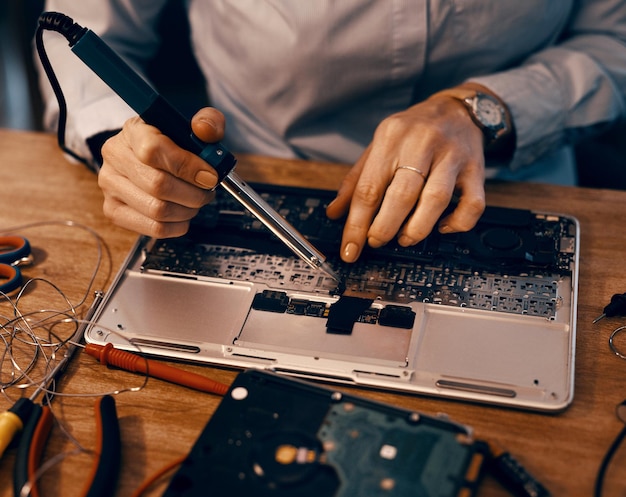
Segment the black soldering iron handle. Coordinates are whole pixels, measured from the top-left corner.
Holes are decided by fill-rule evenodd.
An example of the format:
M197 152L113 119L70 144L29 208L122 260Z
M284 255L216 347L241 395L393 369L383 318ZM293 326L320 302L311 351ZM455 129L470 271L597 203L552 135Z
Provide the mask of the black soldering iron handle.
M341 277L334 272L320 252L279 213L235 174L233 170L236 164L236 158L220 143L204 143L193 134L190 121L181 114L162 97L130 66L93 32L78 25L69 17L59 13L47 12L40 16L40 29L51 29L64 35L74 53L119 96L149 124L154 126L181 147L199 156L216 170L220 184L297 255L313 268L322 270L337 281L341 281Z
M62 33L68 41L72 51L140 116L146 123L154 126L171 139L180 147L198 155L215 169L221 182L235 166L236 158L220 143L204 143L193 134L189 120L177 110L97 35L92 31L73 22L72 18L58 12L44 12L39 19L40 26Z

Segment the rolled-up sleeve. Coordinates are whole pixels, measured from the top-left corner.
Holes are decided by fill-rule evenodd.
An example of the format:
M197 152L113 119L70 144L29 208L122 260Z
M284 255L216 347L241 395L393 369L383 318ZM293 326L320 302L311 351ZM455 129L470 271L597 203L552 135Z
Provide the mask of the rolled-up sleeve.
M608 124L626 116L626 3L622 0L585 0L577 3L567 27L559 41L554 45L530 56L518 67L486 76L470 79L491 88L506 102L511 111L516 131L516 150L509 166L513 171L534 162L546 152L571 142L580 135L602 129Z

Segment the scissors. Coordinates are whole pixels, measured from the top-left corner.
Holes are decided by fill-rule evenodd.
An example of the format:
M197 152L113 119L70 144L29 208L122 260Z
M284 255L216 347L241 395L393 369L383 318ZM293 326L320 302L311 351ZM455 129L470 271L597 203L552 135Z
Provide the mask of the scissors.
M13 235L15 236L0 236L0 293L9 294L20 288L22 284L22 275L19 266L28 265L32 263L33 258L29 241L25 237Z

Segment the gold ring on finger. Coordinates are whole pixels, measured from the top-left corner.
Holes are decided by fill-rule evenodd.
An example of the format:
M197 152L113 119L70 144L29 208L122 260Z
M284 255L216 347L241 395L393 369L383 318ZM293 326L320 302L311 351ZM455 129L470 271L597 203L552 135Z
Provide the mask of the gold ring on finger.
M400 169L404 169L412 171L418 174L426 181L427 177L427 175L421 170L413 166L405 165L401 165L403 166L397 166L396 171Z

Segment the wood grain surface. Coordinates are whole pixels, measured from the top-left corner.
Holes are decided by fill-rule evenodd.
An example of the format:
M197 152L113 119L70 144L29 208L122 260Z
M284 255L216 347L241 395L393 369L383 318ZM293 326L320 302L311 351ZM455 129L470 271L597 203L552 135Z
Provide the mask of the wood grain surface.
M416 396L339 387L375 399L428 414L442 413L473 428L476 436L504 446L551 491L553 496L591 496L600 460L623 425L615 416L615 406L626 398L626 361L613 354L608 345L609 334L617 327L626 323L626 319L606 319L591 325L614 293L626 292L626 231L623 226L626 213L626 192L562 187L524 183L488 183L488 204L567 213L579 218L581 229L581 256L575 386L575 399L571 407L561 414L544 414ZM96 290L106 290L137 236L110 223L101 212L102 197L94 174L83 166L69 162L58 149L53 135L0 130L0 232L15 228L31 241L36 262L23 270L26 278L40 278L18 303L21 312L64 308L60 292L75 306L86 296L88 301L76 309L83 316ZM175 459L185 455L219 403L219 398L151 379L140 391L119 393L116 398L123 443L120 479L116 496L129 496L144 480ZM43 497L79 495L93 461L88 451L95 446L94 401L98 393L141 385L143 378L97 365L96 361L79 351L60 383L61 393L90 394L86 396L57 396L52 404L56 420L44 459L61 455L42 476ZM247 156L239 158L238 173L246 180L336 189L347 170L346 166ZM606 476L604 497L626 496L626 447L620 448ZM0 463L0 497L12 496L12 472L16 449L8 449ZM230 384L236 371L180 363L180 367ZM511 495L489 476L483 481L479 493L481 497ZM23 392L9 387L0 398L0 412L6 410ZM15 311L4 299L0 304L0 317L4 323ZM167 476L144 495L161 495L167 482ZM97 265L99 242L103 257L93 284L89 287L90 278ZM55 291L46 281L59 287Z

